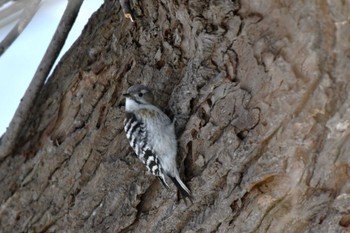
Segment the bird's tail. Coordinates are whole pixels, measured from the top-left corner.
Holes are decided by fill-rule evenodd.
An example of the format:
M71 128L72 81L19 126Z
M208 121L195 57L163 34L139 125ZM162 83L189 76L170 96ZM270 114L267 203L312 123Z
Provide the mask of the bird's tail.
M167 183L163 174L160 174L158 177L161 182L165 188L169 189L169 187Z
M177 176L173 177L169 176L180 192L184 197L189 197L191 200L191 193L189 189L187 187L182 181L179 176Z

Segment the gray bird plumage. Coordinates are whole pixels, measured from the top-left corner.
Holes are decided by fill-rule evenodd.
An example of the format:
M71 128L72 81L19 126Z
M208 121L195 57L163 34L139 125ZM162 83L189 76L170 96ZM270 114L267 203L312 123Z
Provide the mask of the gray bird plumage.
M164 186L168 188L168 185L165 178L166 175L172 180L179 190L184 196L190 197L190 191L182 181L179 176L176 164L177 148L177 143L175 134L174 125L166 114L162 112L159 108L153 105L154 97L151 90L147 87L143 85L135 85L130 87L124 95L126 98L125 106L126 116L124 123L124 130L131 146L140 160L144 163L149 171L154 175L159 177Z

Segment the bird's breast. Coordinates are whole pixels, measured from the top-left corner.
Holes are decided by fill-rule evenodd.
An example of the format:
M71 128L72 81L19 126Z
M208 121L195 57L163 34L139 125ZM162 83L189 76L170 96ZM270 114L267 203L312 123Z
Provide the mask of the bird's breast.
M140 112L139 113L142 118L150 118L157 117L157 112L149 110L150 109L142 109L138 111Z

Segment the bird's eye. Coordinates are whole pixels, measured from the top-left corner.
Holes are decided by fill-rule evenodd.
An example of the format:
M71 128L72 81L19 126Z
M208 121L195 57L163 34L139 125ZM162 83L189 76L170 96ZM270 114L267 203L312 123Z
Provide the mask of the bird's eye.
M141 92L137 95L140 97L143 97L144 94Z

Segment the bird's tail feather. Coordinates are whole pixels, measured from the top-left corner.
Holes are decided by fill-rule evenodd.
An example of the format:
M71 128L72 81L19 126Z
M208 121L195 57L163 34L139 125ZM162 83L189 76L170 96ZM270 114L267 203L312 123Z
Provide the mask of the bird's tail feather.
M180 192L184 197L188 197L191 198L191 193L189 189L187 187L182 181L179 176L173 177L169 176Z
M169 187L166 181L164 176L158 176L159 179L165 188L169 189Z

